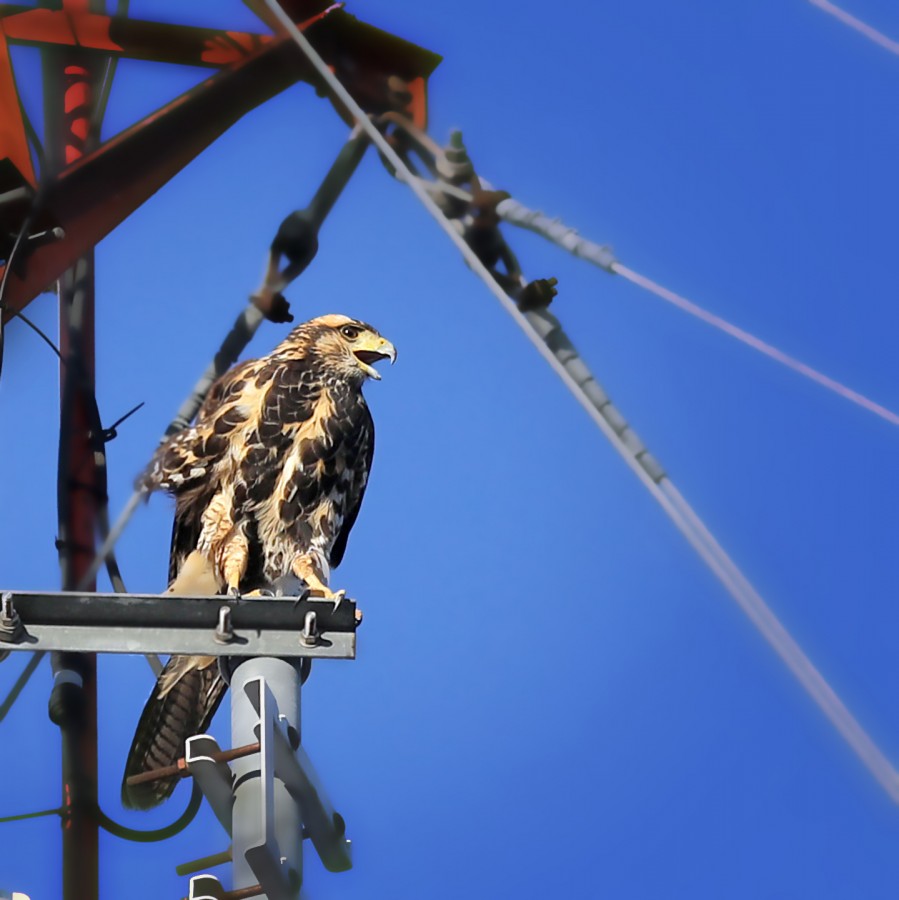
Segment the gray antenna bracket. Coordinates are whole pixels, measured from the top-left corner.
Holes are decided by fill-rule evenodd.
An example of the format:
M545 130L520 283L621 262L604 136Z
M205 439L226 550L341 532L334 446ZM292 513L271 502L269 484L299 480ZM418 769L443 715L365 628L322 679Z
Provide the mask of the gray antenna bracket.
M185 755L187 766L224 829L231 835L236 889L258 887L267 900L296 900L302 881L302 837L308 835L325 868L334 873L351 869L351 844L345 835L345 823L333 806L307 753L299 745L299 673L293 661L264 658L248 660L234 671L232 686L232 742L239 743L253 735L259 742L259 752L234 761L233 768L215 758L222 752L214 739L206 734L189 738ZM195 875L190 882L189 900L226 900L230 895L213 875ZM286 716L280 712L276 694L289 698L295 695L298 701Z

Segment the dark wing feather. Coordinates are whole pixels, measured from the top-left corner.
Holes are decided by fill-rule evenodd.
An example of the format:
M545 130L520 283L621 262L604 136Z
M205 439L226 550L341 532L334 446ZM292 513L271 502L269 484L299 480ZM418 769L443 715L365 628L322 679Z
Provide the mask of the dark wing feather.
M213 495L213 491L208 490L201 492L192 492L192 496L185 498L178 498L173 522L168 573L168 585L172 584L179 573L186 558L197 546L201 532L201 518L203 511Z
M199 522L185 523L176 515L173 522L168 571L168 585L172 584L180 571L185 559L196 546L199 539L200 531Z
M127 785L127 777L147 771L172 765L185 754L186 737L205 732L223 698L226 687L215 664L201 670L192 665L193 657L173 656L168 662L160 678L178 678L168 693L162 696L158 680L142 712L127 759L121 790L122 803L126 808L149 809L159 804L171 794L179 781L179 777L160 779L136 785Z
M364 405L364 417L358 432L359 443L357 455L350 465L354 471L353 489L347 499L347 508L341 529L332 548L329 561L333 569L339 566L345 553L349 536L358 516L362 503L373 459L375 436L373 420L367 406Z
M147 809L158 805L172 793L179 778L160 779L133 786L126 784L129 776L173 764L184 755L186 739L192 735L205 732L224 696L226 686L215 663L198 669L199 658L175 655L169 659L142 711L126 762L122 785L122 802L127 808ZM190 552L195 549L201 530L201 515L213 491L191 491L187 498L178 497L173 527L169 566L169 585L173 582ZM162 685L174 682L168 691L163 694Z

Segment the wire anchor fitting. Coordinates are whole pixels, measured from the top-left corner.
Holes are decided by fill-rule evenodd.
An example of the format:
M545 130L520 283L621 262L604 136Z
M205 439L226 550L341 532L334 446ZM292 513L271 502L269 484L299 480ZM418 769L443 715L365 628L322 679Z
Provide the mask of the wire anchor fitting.
M307 207L290 213L281 223L270 247L267 265L262 285L250 298L266 317L275 322L293 321L288 302L282 293L289 284L305 271L318 252L318 234L323 222L357 168L368 146L368 140L360 128L355 127ZM282 256L287 264L281 269Z
M525 278L517 258L499 230L500 216L497 211L511 198L508 192L494 189L479 177L467 151L461 131L452 131L447 145L442 147L428 134L398 113L387 113L375 120L386 132L385 136L421 186L426 189L439 209L508 296L513 299L522 311L546 309L556 295L557 280L552 278L529 281ZM384 161L388 171L396 177L393 167ZM424 169L429 177L421 177Z

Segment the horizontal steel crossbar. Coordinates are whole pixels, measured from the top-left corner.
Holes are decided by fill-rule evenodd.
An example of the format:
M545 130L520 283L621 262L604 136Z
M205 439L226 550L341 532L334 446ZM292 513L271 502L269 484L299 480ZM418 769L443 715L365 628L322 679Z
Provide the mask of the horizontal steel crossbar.
M280 597L271 598L183 597L168 595L131 595L72 592L47 593L3 591L0 618L0 658L9 650L182 654L193 655L303 657L353 659L355 655L356 602L343 599L336 607L333 601L310 598Z

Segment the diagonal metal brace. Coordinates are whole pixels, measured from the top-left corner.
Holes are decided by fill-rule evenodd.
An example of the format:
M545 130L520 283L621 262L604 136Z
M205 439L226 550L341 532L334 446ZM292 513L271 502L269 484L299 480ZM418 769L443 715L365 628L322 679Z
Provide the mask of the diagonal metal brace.
M233 781L231 770L225 762L218 761L221 751L215 739L208 735L196 735L187 739L185 747L185 759L188 771L194 778L208 801L221 825L230 835L232 831Z
M265 683L264 678L258 677L245 684L245 691L259 717L258 733L260 749L259 787L261 794L259 833L261 840L244 851L245 858L264 889L268 900L295 900L298 885L292 885L286 875L286 859L281 855L275 830L274 780L276 773L274 746L275 735L283 736L281 729L282 722L275 699Z
M275 797L275 779L279 780L302 814L303 836L310 838L325 867L332 872L346 871L352 867L350 842L346 839L344 820L335 811L308 756L300 746L299 733L279 711L276 699L262 675L243 684L243 690L258 720L253 729L259 742L222 752L213 737L199 734L188 739L184 759L179 765L195 778L223 828L233 836L235 788L248 777L246 772L236 780L225 759L259 754L259 769L251 773L252 791L258 791L259 803L254 805L258 819L251 827L253 842L243 850L243 857L258 882L256 893L263 894L270 900L295 900L300 884L301 865L283 855L278 835L278 815ZM233 900L231 892L225 892L213 876L206 874L191 878L189 900ZM256 896L249 888L241 888L233 898Z
M246 683L245 692L260 718L259 739L265 755L267 746L271 748L274 764L274 773L285 785L289 793L302 809L304 827L324 866L333 873L352 869L351 842L345 838L345 824L343 818L336 812L308 755L301 746L294 746L282 727L274 700L263 679L259 678Z

